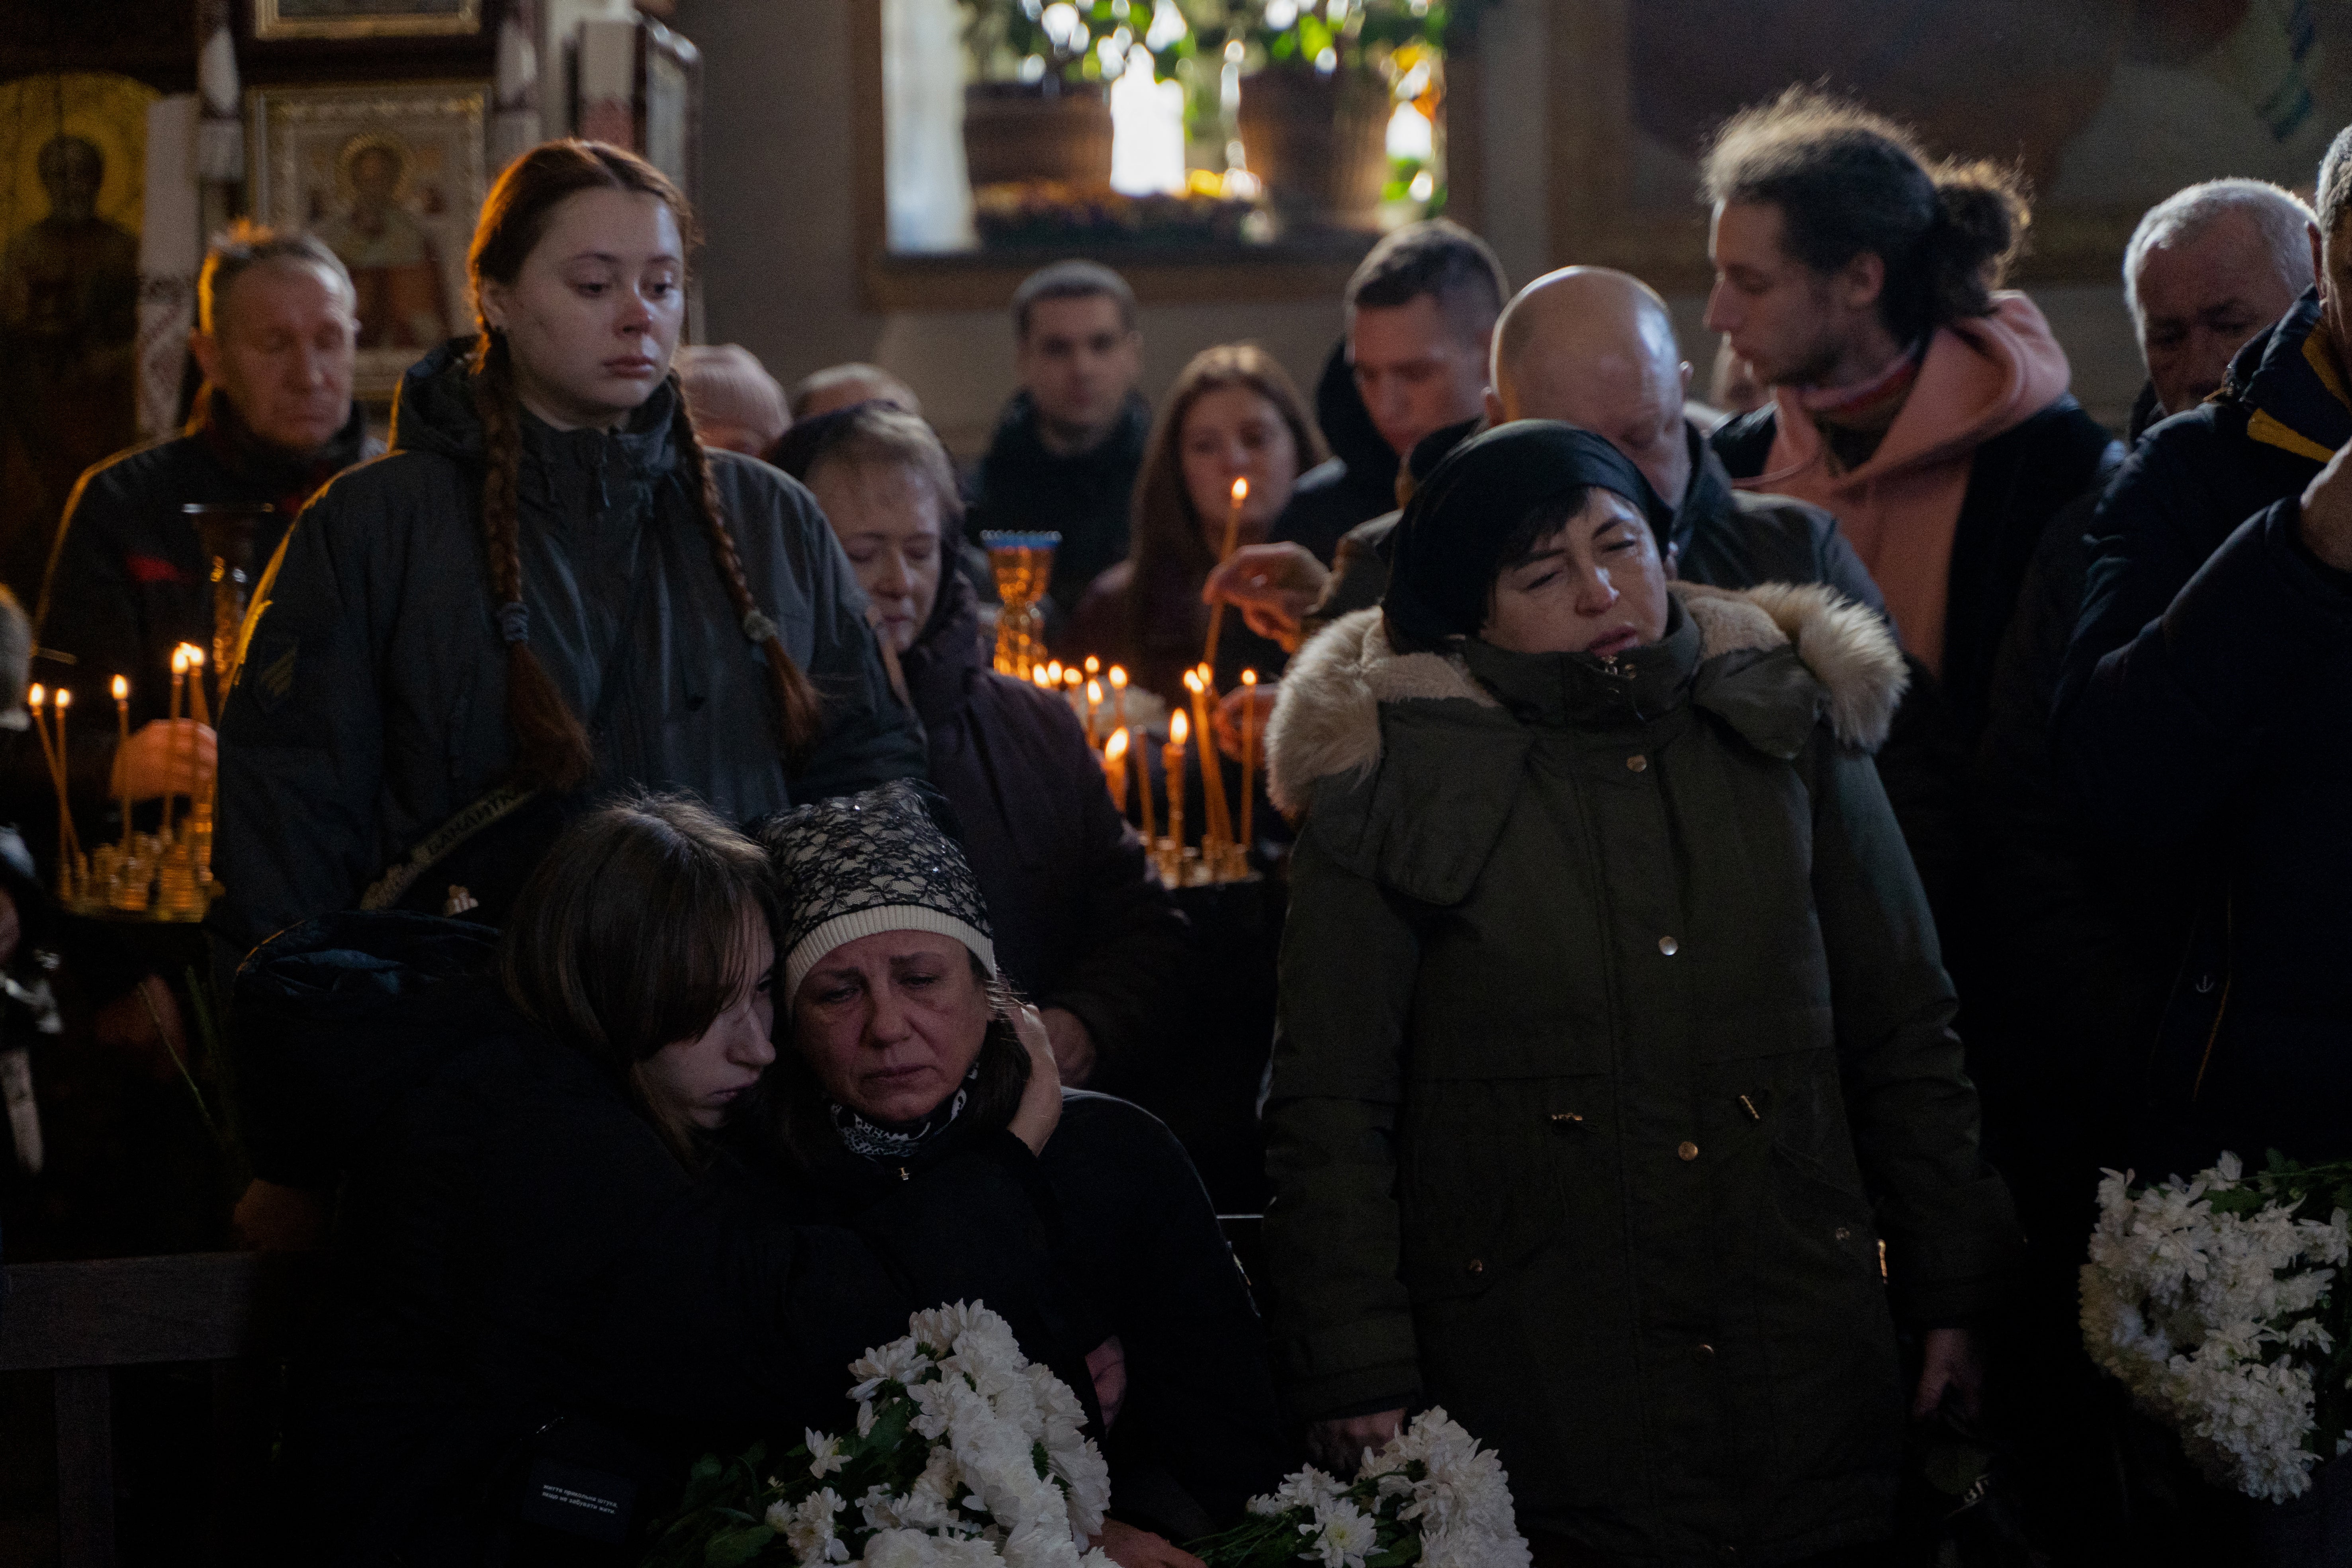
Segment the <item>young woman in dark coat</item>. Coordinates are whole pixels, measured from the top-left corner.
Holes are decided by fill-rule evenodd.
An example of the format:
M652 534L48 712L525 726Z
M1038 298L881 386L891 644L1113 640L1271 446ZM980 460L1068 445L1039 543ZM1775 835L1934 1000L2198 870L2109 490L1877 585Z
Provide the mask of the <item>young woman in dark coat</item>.
M1108 795L1081 725L1062 696L992 671L971 586L944 561L961 533L952 468L935 434L919 418L882 404L866 402L795 426L780 458L815 495L877 614L882 642L896 653L928 740L930 780L957 811L968 856L995 921L995 950L1012 983L1039 1003L1065 1083L1084 1085L1162 1041L1181 1000L1178 983L1188 952L1185 922Z
M562 142L536 147L509 166L488 197L468 260L481 331L428 354L403 381L389 456L341 476L304 511L258 587L242 672L222 715L217 872L228 890L211 926L235 953L302 918L352 907L464 910L493 924L563 821L616 786L690 789L733 821L922 770L919 733L892 694L854 581L805 491L757 461L702 447L668 365L681 329L691 215L674 185L641 158L595 142ZM243 1071L248 1138L258 1176L293 1187L316 1180L320 1156L275 1114L267 1082Z
M769 1142L771 1165L788 1203L814 1223L845 1223L1001 1133L1027 1057L1003 1021L1013 1013L981 890L959 846L933 813L940 797L904 783L791 811L760 829L786 889L779 938L784 1050L742 1132ZM1168 1544L1237 1521L1247 1499L1277 1484L1288 1458L1276 1409L1260 1321L1198 1176L1169 1130L1138 1107L1106 1096L1066 1089L1063 1118L1041 1162L1058 1220L1071 1343L1083 1345L1105 1419L1114 1518L1100 1544L1125 1568L1198 1568L1197 1560Z
M404 913L330 916L274 938L246 966L236 995L242 1019L349 1163L319 1342L300 1363L284 1451L291 1555L314 1563L521 1561L588 1550L597 1528L656 1513L695 1455L844 1418L848 1362L901 1332L910 1311L951 1300L983 1300L1083 1394L1088 1371L1065 1344L1036 1152L1060 1119L1059 1089L1034 1016L1003 1036L1018 1058L996 1125L823 1223L792 1223L735 1180L714 1136L772 1058L771 877L762 851L696 803L658 796L605 808L573 824L520 893L497 945L476 925ZM544 1482L614 1500L616 1516L562 1507Z

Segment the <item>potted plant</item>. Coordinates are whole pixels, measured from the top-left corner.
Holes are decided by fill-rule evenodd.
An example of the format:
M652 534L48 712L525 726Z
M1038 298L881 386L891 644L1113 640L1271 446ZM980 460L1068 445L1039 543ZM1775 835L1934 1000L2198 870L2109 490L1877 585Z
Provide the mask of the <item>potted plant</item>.
M1083 190L1108 188L1112 163L1112 121L1094 48L1093 7L1028 0L958 0L965 18L964 41L975 75L965 89L964 143L971 187L1049 180Z
M1386 138L1398 83L1415 59L1437 64L1448 36L1465 35L1484 0L1456 0L1453 5L1419 0L1250 0L1232 35L1244 40L1249 58L1264 62L1241 79L1238 131L1251 172L1264 184L1269 202L1286 228L1375 228L1391 175ZM1432 81L1433 71L1423 69L1420 80ZM1436 92L1419 93L1433 104Z

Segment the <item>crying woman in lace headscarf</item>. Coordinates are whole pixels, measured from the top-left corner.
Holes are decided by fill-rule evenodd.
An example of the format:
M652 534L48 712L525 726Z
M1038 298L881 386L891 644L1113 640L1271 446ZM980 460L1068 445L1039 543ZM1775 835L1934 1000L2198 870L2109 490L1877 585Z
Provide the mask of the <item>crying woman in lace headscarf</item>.
M1167 1544L1239 1521L1245 1500L1276 1482L1288 1466L1255 1310L1190 1159L1164 1126L1139 1107L1102 1095L1065 1089L1060 1123L1034 1159L1004 1131L1038 1058L1021 1040L1039 1026L1000 975L989 915L944 799L924 786L903 783L782 813L758 831L779 871L778 1058L746 1130L760 1146L751 1151L814 1223L846 1220L952 1153L1001 1144L1004 1157L1028 1163L1059 1226L1055 1290L1070 1350L1084 1350L1106 1421L1114 1489L1106 1549L1123 1564L1185 1564L1194 1560Z

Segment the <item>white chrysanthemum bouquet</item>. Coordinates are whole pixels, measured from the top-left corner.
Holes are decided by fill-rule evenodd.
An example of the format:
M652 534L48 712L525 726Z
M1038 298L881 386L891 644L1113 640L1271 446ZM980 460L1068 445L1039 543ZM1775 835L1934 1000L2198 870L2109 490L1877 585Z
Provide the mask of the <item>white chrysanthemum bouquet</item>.
M2352 1353L2347 1321L2352 1293L2333 1289L2348 1252L2347 1208L2352 1206L2352 1163L2299 1166L2273 1154L2267 1169L2248 1178L2237 1156L2224 1152L2216 1166L2196 1176L2133 1188L2129 1173L2109 1171L2099 1190L2101 1214L2082 1274L2082 1324L2093 1361L2126 1385L2139 1407L2178 1430L2189 1457L2210 1479L2257 1499L2279 1501L2303 1494L2315 1465L2352 1448L2352 1404L2346 1396Z
M657 1536L647 1568L729 1568L748 1563L847 1564L854 1568L950 1568L1003 1563L1016 1568L1116 1568L1108 1555L1083 1546L1101 1529L1110 1491L1107 1464L1083 1429L1084 1409L1066 1384L1024 1358L1007 1323L982 1305L961 1303L913 1314L908 1335L851 1363L856 1430L837 1436L810 1430L803 1443L773 1458L761 1444L728 1464L708 1456L694 1468L680 1511Z
M1441 1409L1432 1408L1377 1453L1367 1450L1353 1482L1344 1483L1311 1466L1293 1474L1274 1493L1249 1502L1250 1521L1190 1547L1213 1568L1288 1568L1301 1561L1326 1568L1528 1568L1530 1551L1517 1531L1507 1474L1494 1451L1482 1448Z

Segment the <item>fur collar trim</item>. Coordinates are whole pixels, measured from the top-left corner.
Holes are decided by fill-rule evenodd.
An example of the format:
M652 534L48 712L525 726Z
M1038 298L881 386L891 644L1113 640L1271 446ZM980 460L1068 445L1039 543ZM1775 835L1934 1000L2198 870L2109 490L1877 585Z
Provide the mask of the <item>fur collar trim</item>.
M1288 665L1265 736L1268 791L1276 807L1296 817L1319 779L1339 774L1367 775L1381 759L1381 705L1418 700L1462 700L1490 710L1500 706L1472 676L1461 656L1422 652L1400 654L1390 646L1378 606L1341 616L1307 643ZM1678 582L1669 587L1702 635L1701 660L1790 646L1825 691L1824 715L1839 742L1871 752L1883 743L1907 681L1907 668L1891 633L1875 614L1819 584L1769 584L1742 591Z

